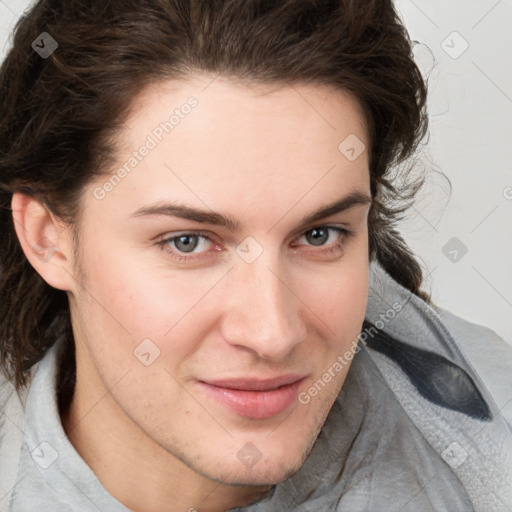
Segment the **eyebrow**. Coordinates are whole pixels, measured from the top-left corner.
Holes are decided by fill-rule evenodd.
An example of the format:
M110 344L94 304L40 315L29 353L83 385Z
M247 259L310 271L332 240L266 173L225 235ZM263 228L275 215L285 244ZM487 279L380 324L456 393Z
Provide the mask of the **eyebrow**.
M199 223L202 223L225 227L230 231L235 232L240 231L242 226L240 222L233 217L224 215L216 212L190 207L174 202L164 203L160 202L154 204L142 207L134 212L130 217L163 216L170 216L185 219ZM356 191L349 194L328 205L321 208L303 217L299 224L301 226L319 221L323 219L346 210L357 205L362 205L371 204L372 198L365 193Z

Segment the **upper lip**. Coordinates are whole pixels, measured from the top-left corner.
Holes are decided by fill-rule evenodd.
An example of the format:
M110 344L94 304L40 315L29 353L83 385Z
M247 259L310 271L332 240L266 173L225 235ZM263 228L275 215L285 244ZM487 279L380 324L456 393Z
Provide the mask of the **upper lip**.
M266 391L276 389L283 386L292 384L303 379L306 375L290 374L265 379L257 378L241 378L225 379L202 381L207 384L218 387L236 390L253 391Z

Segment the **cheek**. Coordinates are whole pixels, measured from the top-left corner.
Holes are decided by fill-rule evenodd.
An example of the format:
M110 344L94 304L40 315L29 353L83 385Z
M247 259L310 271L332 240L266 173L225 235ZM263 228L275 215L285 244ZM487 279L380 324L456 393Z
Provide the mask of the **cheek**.
M196 350L200 340L199 330L203 332L210 316L216 311L206 297L220 277L216 271L200 275L184 271L174 271L150 264L142 258L126 255L113 258L99 258L94 254L87 260L85 288L87 292L81 295L81 304L90 346L94 346L97 357L115 359L124 365L133 363L133 351L145 340L149 339L154 343L161 356L160 361L168 360L167 355L171 356L173 361L180 361ZM197 322L198 316L202 322Z
M368 297L369 275L369 264L367 248L367 244L361 242L356 248L340 260L339 264L326 267L313 275L309 274L303 280L300 295L310 308L328 328L325 334L327 339L346 340L358 335L365 315Z
M357 338L360 333L366 310L368 291L368 286L367 281L364 274L360 276L351 275L350 279L341 279L337 282L338 286L329 293L324 299L323 309L321 310L321 314L324 321L330 328L329 337L331 349L339 351L343 351L347 347Z
M89 296L94 299L93 307L102 317L136 336L150 334L143 330L157 327L156 319L164 323L175 315L187 294L187 289L178 287L165 287L162 282L162 276L143 258L137 257L137 251L132 248L121 249L123 243L100 235L96 239L96 247L87 247L87 252L84 251L85 271L84 287L87 292L81 295L85 302Z

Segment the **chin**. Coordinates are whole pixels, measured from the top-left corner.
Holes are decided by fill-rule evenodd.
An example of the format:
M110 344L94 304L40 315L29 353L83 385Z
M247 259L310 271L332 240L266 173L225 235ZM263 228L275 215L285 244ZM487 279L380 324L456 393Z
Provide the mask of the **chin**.
M251 486L260 487L276 485L289 478L300 470L312 449L317 436L315 435L300 442L291 443L284 440L275 439L275 443L268 443L262 446L261 459L246 465L239 460L224 460L224 467L221 466L222 457L220 453L216 459L218 463L209 469L204 476L221 483L234 486Z
M231 468L232 472L224 476L220 475L210 475L209 478L220 483L233 486L269 487L280 483L292 476L299 470L303 463L303 460L287 460L276 463L276 461L270 460L266 462L260 461L254 467L243 470L238 467Z

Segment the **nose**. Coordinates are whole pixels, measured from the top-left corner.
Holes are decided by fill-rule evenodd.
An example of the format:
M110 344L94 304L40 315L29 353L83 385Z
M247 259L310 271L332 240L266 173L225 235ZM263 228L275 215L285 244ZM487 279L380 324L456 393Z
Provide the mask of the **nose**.
M230 344L250 349L261 358L276 361L284 360L297 345L305 340L307 331L301 312L302 301L293 293L293 288L286 281L282 272L276 272L276 265L271 266L262 258L251 264L242 263L234 268L227 283L226 313L222 323L222 333L225 340Z

